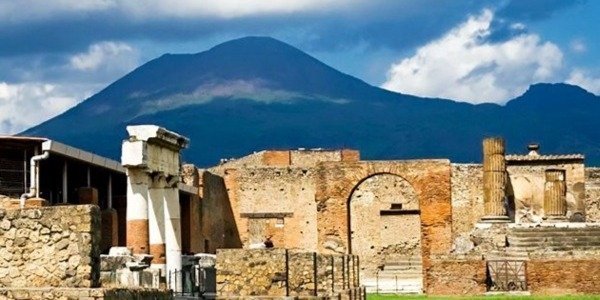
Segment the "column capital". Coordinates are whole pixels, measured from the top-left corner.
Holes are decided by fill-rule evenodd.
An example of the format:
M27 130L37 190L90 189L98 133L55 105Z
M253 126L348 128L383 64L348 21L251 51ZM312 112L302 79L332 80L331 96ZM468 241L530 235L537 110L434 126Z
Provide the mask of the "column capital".
M181 149L186 148L189 143L189 139L177 133L173 132L161 127L154 125L136 125L132 126L127 126L126 128L129 134L129 141L143 141L151 143L159 144L164 147L170 148L173 150L178 151Z

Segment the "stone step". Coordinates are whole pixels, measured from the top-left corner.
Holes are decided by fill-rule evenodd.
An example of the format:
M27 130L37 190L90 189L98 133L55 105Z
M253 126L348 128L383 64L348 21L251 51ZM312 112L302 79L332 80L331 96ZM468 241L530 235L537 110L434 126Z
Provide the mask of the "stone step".
M523 238L532 237L571 237L575 236L580 237L600 237L600 232L526 232L528 233L522 232L524 233L509 233L508 236L511 237Z
M588 233L593 233L600 234L600 227L590 227L576 228L554 227L536 227L534 228L514 228L510 229L510 233L520 234L529 233L571 233L575 232Z
M530 252L542 250L546 252L553 252L572 251L576 250L583 251L596 251L600 250L600 246L570 246L566 245L558 246L541 246L537 246L523 247L524 246L514 247L508 247L513 251L526 252Z
M389 271L404 272L409 272L413 271L416 272L420 272L422 271L422 267L411 267L393 266L386 266L382 269L385 271Z
M508 238L508 246L517 245L540 244L553 244L557 243L564 244L575 245L579 244L584 245L600 245L600 239L594 238L584 238L578 237L580 238L559 238L561 239L553 238L542 238L536 239L532 238L524 239L516 239Z
M375 278L371 278L363 280L361 280L361 284L366 287L367 293L371 293L376 294L376 293L385 294L389 293L406 294L415 294L422 293L422 278L417 278L405 279L390 277L380 277L379 279Z
M384 271L379 273L380 280L381 279L386 278L390 280L394 280L399 279L397 280L415 279L419 279L423 277L423 273L421 272L407 273L400 273L388 272Z

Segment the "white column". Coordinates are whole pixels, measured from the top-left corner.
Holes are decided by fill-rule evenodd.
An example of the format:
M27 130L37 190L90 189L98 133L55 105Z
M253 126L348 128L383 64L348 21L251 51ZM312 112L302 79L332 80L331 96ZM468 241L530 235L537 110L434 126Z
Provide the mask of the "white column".
M164 196L164 177L153 179L153 183L149 191L148 215L149 217L149 234L150 254L154 256L153 258L151 267L160 269L164 275L165 273L165 264L166 256L165 241Z
M166 261L167 277L170 274L177 274L177 276L172 275L169 279L170 284L169 288L175 291L181 291L182 288L181 279L182 260L181 255L181 225L180 216L179 193L177 188L164 188L164 207L165 233L166 255Z
M148 221L148 199L149 177L147 173L141 170L133 169L128 169L127 172L128 177L127 184L127 208L126 212L127 222L127 246L133 249L134 254L149 254Z

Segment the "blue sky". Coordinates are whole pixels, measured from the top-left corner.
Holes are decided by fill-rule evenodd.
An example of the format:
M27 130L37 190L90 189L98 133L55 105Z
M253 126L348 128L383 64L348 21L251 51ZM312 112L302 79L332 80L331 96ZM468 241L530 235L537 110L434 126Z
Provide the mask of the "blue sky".
M83 0L44 1L40 0L0 0L0 133L9 134L18 132L58 114L78 103L145 62L165 53L197 53L227 40L250 35L272 36L296 46L335 68L383 88L415 95L445 98L474 103L491 102L502 104L525 91L530 84L540 82L567 82L579 85L596 94L600 94L600 21L600 1L586 0L329 0L288 0L284 1L242 0L167 1Z

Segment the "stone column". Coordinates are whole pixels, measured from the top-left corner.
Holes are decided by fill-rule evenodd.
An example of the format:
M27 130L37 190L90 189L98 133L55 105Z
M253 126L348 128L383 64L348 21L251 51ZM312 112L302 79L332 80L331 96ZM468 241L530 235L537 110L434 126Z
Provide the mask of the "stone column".
M152 181L152 184L149 190L149 204L148 208L149 218L150 242L150 254L153 255L152 266L150 267L161 269L164 275L166 262L165 243L164 200L164 186L166 185L164 176L159 175L155 175Z
M545 217L551 219L565 219L567 210L566 203L566 192L565 171L552 169L550 170L546 170L545 175L546 179L544 193L544 207Z
M484 211L485 215L481 220L487 222L506 222L510 221L507 212L505 204L507 176L506 172L505 151L505 144L503 138L487 138L483 140L483 175Z
M174 273L179 275L167 279L170 288L177 292L181 291L181 232L178 183L181 170L180 150L186 147L188 142L187 138L175 133L154 125L141 125L137 126L128 126L129 139L123 143L123 153L122 158L123 166L128 169L128 177L131 170L139 171L141 177L146 178L144 189L140 189L140 194L145 193L146 236L148 252L153 255L152 266L166 270L167 276ZM137 206L135 197L130 198L128 193L128 213ZM132 189L137 185L130 184ZM130 233L128 230L128 241Z
M182 266L181 249L181 223L180 216L179 193L175 182L175 187L167 188L164 191L164 211L165 233L166 255L166 264L167 274L170 274L170 288L176 291L181 290L182 283L181 270Z
M127 226L126 230L127 238L127 247L131 248L134 254L149 254L149 238L148 207L148 197L149 177L147 173L142 170L134 168L127 169L127 205L126 214Z

